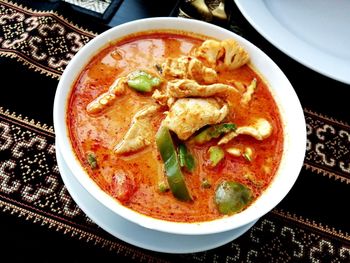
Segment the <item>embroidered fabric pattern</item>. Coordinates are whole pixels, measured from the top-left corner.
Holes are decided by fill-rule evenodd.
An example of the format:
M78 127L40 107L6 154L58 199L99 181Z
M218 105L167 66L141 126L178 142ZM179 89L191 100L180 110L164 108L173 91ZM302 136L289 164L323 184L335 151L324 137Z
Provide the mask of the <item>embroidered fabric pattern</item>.
M18 116L0 108L0 156L2 156L0 163L0 205L4 211L14 211L19 215L31 216L35 220L41 221L62 229L66 234L77 235L83 238L96 240L96 242L113 249L119 246L118 240L112 238L97 227L80 209L74 202L67 191L60 177L55 157L54 134L52 128ZM214 258L219 262L224 262L232 257L227 255L236 254L233 258L239 260L234 262L238 262L243 259L252 262L260 262L251 260L267 260L276 250L287 261L293 259L315 259L325 252L330 257L336 257L340 263L350 259L350 247L342 246L343 242L350 243L350 238L349 234L322 226L323 225L314 221L311 225L307 220L277 209L276 209L261 220L243 237L223 247L220 251L225 249L225 253L220 253L216 251L193 254L191 259L203 262L211 262ZM306 112L309 122L318 122L325 118L314 114L310 115ZM294 250L292 254L288 251L278 251L292 242ZM320 234L316 235L309 229L318 228ZM335 130L340 126L335 121L332 126ZM313 155L312 150L308 149L307 156ZM266 248L262 250L261 243ZM318 158L313 161L319 163ZM322 166L327 168L326 162ZM344 132L350 132L349 128ZM247 246L250 250L246 251Z
M350 183L350 132L349 134L350 126L345 123L340 122L321 116L319 116L315 113L308 111L308 115L306 116L307 128L307 153L305 163L306 168L311 169L317 172L343 182Z
M56 78L60 76L70 60L78 50L94 37L94 34L80 29L66 21L54 13L46 12L32 12L13 5L9 6L4 3L0 5L0 56L8 56L16 58L24 62L24 64L35 70Z
M29 120L18 116L5 110L0 107L0 208L3 212L7 212L33 220L34 223L40 223L55 228L59 231L79 238L84 239L88 242L92 240L97 244L110 249L117 250L122 254L130 254L132 251L133 256L148 257L144 255L125 246L123 242L115 240L109 235L96 226L81 210L75 203L69 194L60 177L56 160L54 134L52 127L39 124L33 120Z
M89 1L83 0L64 0L64 1L75 5L101 14L105 12L112 2L112 0L87 0Z

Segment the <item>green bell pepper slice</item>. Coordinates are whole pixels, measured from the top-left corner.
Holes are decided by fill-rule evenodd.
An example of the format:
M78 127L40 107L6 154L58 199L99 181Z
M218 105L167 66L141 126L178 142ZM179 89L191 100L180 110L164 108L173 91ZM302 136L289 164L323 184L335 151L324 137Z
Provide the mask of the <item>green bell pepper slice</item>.
M213 167L215 167L225 156L224 150L221 147L217 146L211 146L208 151L209 154L210 164Z
M217 124L206 128L199 133L193 137L193 142L196 144L203 144L215 138L217 138L223 134L236 130L236 125L233 123L220 123L222 124Z
M98 166L96 157L95 153L91 152L88 152L87 155L87 159L88 163L92 169L98 168L96 167Z
M195 161L193 156L188 150L185 144L182 143L178 145L178 152L180 165L181 167L185 167L187 171L192 172L194 172L193 171L195 167Z
M161 79L157 77L154 77L148 73L143 71L136 71L129 74L127 83L129 87L141 92L150 92L154 89L152 88L159 86L161 82Z
M161 156L164 163L165 171L167 176L167 180L171 191L175 197L179 200L184 201L191 201L192 198L188 189L186 185L184 176L182 173L178 157L174 143L169 130L167 127L161 126L156 135L156 143Z

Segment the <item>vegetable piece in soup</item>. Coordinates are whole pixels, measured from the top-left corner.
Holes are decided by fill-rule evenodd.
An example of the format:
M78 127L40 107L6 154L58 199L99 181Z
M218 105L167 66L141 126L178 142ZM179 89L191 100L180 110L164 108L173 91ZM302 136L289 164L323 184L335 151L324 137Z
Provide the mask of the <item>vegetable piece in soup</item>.
M278 168L283 150L283 128L278 108L265 82L250 64L248 53L233 39L219 41L185 33L168 31L164 32L145 32L119 39L94 56L77 79L70 95L67 119L70 138L77 157L91 178L106 192L123 205L142 214L164 220L180 222L195 222L208 221L243 211L257 199L270 184Z

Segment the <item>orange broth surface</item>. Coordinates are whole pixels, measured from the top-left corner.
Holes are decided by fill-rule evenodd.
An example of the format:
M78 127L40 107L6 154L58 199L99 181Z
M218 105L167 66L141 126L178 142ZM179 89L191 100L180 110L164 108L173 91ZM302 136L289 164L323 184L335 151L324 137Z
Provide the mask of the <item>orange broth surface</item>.
M70 138L78 159L91 177L104 191L114 197L117 186L113 179L114 174L120 172L125 173L132 178L132 194L128 200L122 200L123 205L140 213L153 217L170 221L187 222L196 222L213 220L224 216L219 213L214 201L215 191L218 184L224 180L235 181L245 184L252 190L255 200L266 189L274 176L279 165L283 149L283 129L277 106L263 79L247 65L235 70L219 72L219 79L221 83L232 84L235 80L248 85L254 77L259 81L257 87L249 107L243 108L234 105L230 105L230 113L224 122L234 122L237 126L248 125L254 118L261 117L266 119L272 124L273 130L272 135L265 140L259 141L249 136L241 135L222 147L251 147L254 151L252 162L226 153L224 159L215 167L210 166L207 152L210 146L216 145L218 138L202 145L193 145L185 142L189 150L195 158L197 164L193 173L184 172L185 180L193 199L192 203L176 200L170 191L164 193L159 191L158 185L165 177L163 163L155 142L155 135L165 115L161 111L152 121L154 136L151 140L151 145L138 152L122 156L116 154L113 150L116 144L121 141L130 126L132 118L138 110L153 102L152 93L140 93L130 89L113 104L108 110L97 116L90 116L86 111L86 105L102 93L107 91L110 85L118 78L138 69L142 69L159 76L154 64L161 64L167 57L177 57L183 54L189 54L192 49L198 46L204 41L203 37L170 32L157 33L153 32L145 33L127 37L111 44L100 52L89 62L76 81L72 90L69 101L67 119ZM95 170L88 165L87 157L87 152L95 152L98 166ZM246 178L248 173L254 174L256 184ZM202 186L203 179L209 181L211 186L207 188Z

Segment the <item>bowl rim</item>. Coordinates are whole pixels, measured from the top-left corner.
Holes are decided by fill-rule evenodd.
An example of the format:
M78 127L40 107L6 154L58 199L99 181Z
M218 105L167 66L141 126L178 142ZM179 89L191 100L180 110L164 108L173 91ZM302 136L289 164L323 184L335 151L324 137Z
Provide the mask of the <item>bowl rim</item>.
M223 28L202 21L183 18L163 17L155 17L136 20L114 27L97 36L79 50L69 63L61 77L55 95L53 115L56 141L60 148L65 162L79 183L103 205L122 217L146 228L175 234L194 235L214 234L234 229L250 223L264 215L274 208L288 193L298 178L304 159L306 148L306 126L303 111L299 100L290 82L281 70L264 52L247 40L240 36ZM81 71L92 58L96 54L114 40L130 34L152 30L175 30L202 35L219 39L233 38L237 41L250 53L252 67L259 72L263 77L278 106L284 127L284 143L282 160L273 180L268 188L264 190L263 194L246 209L240 213L209 221L189 223L166 221L141 214L124 206L101 189L93 180L83 168L75 154L70 140L66 120L68 101L74 83ZM289 108L285 105L290 105L294 108ZM275 85L279 85L277 89Z

